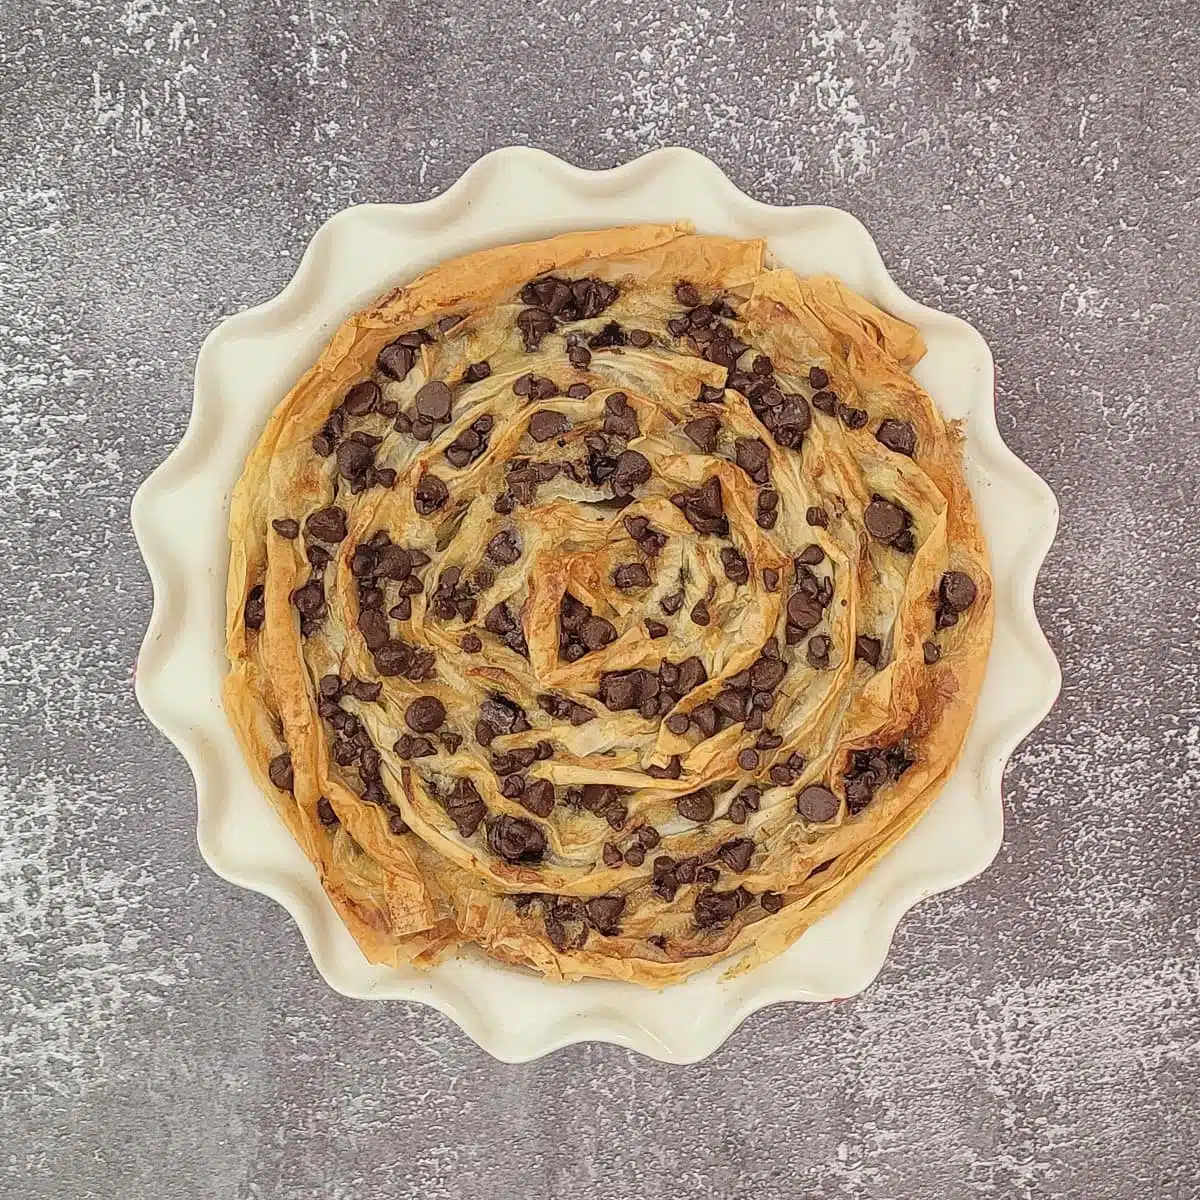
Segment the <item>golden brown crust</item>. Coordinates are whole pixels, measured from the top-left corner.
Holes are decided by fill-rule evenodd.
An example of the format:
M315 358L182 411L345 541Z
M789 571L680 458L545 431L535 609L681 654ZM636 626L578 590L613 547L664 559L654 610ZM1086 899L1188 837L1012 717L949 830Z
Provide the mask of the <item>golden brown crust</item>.
M662 987L732 954L740 971L780 952L839 901L924 812L957 762L980 685L991 637L992 597L986 554L953 435L908 371L925 352L919 333L831 279L764 269L764 243L698 236L683 224L601 230L480 252L435 268L348 320L270 418L232 497L225 706L252 769L370 961L427 965L464 942L552 978L607 977Z

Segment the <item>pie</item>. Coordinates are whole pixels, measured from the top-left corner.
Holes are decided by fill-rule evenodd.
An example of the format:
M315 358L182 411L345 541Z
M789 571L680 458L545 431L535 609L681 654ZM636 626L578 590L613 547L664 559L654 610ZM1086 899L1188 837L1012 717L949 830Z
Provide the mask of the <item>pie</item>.
M919 333L828 276L807 278L770 266L764 241L697 235L685 223L604 229L486 250L440 265L349 319L270 417L232 497L225 704L250 766L369 961L424 966L470 943L497 959L555 978L605 977L661 987L726 959L739 972L778 954L849 892L922 815L956 766L982 679L992 631L992 580L961 460L961 435L908 373L925 352Z

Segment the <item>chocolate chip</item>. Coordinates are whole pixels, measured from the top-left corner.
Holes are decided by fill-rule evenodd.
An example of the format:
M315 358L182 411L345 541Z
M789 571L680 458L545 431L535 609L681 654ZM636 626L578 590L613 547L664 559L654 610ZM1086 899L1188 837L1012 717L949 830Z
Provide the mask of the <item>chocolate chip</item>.
M669 595L663 598L660 602L660 607L666 615L673 615L679 611L682 606L685 594L681 591Z
M673 734L678 736L684 734L690 726L690 720L687 715L680 713L676 713L667 718L666 725L668 730Z
M549 816L555 805L555 788L551 781L544 779L537 779L529 781L520 797L520 804L536 815L544 818Z
M604 433L629 440L638 436L640 430L636 412L628 403L627 396L621 392L614 392L605 399L605 415L602 427Z
M814 366L809 368L808 380L811 387L815 390L823 390L829 385L829 377L827 372L822 368Z
M521 311L517 318L516 325L522 337L524 349L528 352L536 351L544 337L555 329L556 323L554 317L544 309L532 307Z
M520 536L513 530L504 530L494 536L489 542L486 549L486 555L493 562L501 566L514 564L520 559L523 548Z
M926 665L932 665L939 661L941 656L941 649L936 643L927 640L923 644L923 657Z
M469 364L466 368L461 381L466 384L477 382L490 377L491 373L490 365L486 360Z
M976 599L977 590L973 580L965 573L958 571L948 571L942 577L939 590L941 603L951 612L959 614L970 608Z
M565 395L573 399L582 399L586 398L590 395L592 390L588 384L584 383L576 383L569 386Z
M599 649L615 640L617 636L616 630L612 623L603 618L593 615L586 618L579 628L579 636L587 650L592 651Z
M765 443L759 439L738 438L735 442L735 464L745 471L754 482L762 484L768 481L769 452Z
M674 292L676 298L680 304L689 309L694 308L700 304L701 298L699 291L694 285L687 281L680 281L675 285Z
M449 816L456 826L459 834L465 838L472 837L487 814L487 809L475 785L470 779L461 778L455 781L444 802Z
M698 687L707 680L707 673L704 664L700 658L693 656L681 662L678 666L678 678L674 689L678 695L683 696Z
M711 616L707 603L703 600L699 600L693 607L690 614L690 618L692 622L702 627L710 624Z
M788 666L780 659L763 658L755 662L751 668L750 675L751 684L756 691L770 691L776 688L786 675Z
M556 437L565 432L568 427L567 419L563 414L550 410L540 410L531 417L528 428L529 433L533 440L539 443L543 443Z
M635 843L625 850L624 860L629 866L639 867L643 864L646 856L646 850L639 844Z
M612 478L612 489L615 496L626 496L631 494L634 488L648 481L652 475L649 461L641 453L628 449L618 456Z
M449 419L452 408L452 393L446 382L431 380L418 389L415 396L415 410L421 416L433 422L444 422Z
M617 588L623 591L635 590L649 586L652 581L648 571L642 563L627 563L618 565L612 572L612 581Z
M724 573L729 580L736 585L745 584L749 579L749 569L746 559L739 551L732 547L726 547L721 550L720 555Z
M478 653L482 648L482 641L476 634L468 634L462 639L461 648L467 653Z
M763 573L763 581L765 590L772 593L777 592L780 585L780 576L778 571L772 568L764 568Z
M296 520L288 518L276 519L272 521L272 526L279 535L284 538L290 540L294 539L298 536L300 529L299 523Z
M814 784L806 787L797 795L795 805L797 813L809 821L817 823L827 822L835 818L839 809L839 802L836 796L827 788L822 785Z
M855 640L855 659L867 662L872 667L878 667L883 644L880 639L864 635L858 635Z
M390 637L390 629L388 619L381 610L370 608L360 609L358 617L358 627L369 650L373 652L378 650L386 644Z
M911 457L914 453L916 446L916 436L912 425L907 422L889 418L880 423L875 435L878 441L891 451Z
M909 518L904 509L890 501L876 497L867 507L864 514L864 523L869 533L877 540L888 543L906 528Z
M603 861L606 866L613 868L620 866L623 860L622 854L618 847L612 843L605 843L602 852Z
M825 556L824 552L820 546L814 543L809 545L795 558L796 564L812 566L823 562Z
M405 723L414 733L428 733L438 730L445 721L446 711L442 702L435 697L427 696L413 701L408 707L405 713Z
M624 897L607 895L595 897L585 902L584 909L588 921L601 935L612 936L619 932L619 921L626 904Z
M373 657L376 669L382 676L393 676L403 674L410 670L414 657L412 649L408 644L396 639L389 642L375 652Z
M704 822L711 819L715 808L713 798L708 791L703 789L681 797L676 800L676 806L679 813L686 819L696 822Z
M682 428L683 433L702 451L706 453L711 453L715 450L717 443L717 437L721 426L717 417L707 416L688 421Z
M414 489L414 505L418 515L427 516L442 508L449 498L449 491L443 480L430 473L425 473Z
M645 622L645 626L648 636L652 639L658 639L667 635L669 631L668 626L663 623L656 620L648 619Z
M536 862L542 860L547 844L545 835L539 827L531 821L502 814L489 821L487 839L488 845L492 852L510 862Z
M268 775L273 785L280 790L291 792L294 786L294 779L293 768L290 754L286 751L271 759L268 765Z
M787 615L789 623L804 632L816 626L822 619L823 610L818 600L802 591L795 591L789 599L787 606Z
M840 404L838 408L839 417L846 426L851 429L858 429L864 427L869 419L866 411L862 409Z
M814 635L809 641L806 651L808 664L815 669L824 669L828 668L830 661L829 657L832 644L831 639L825 635Z
M325 604L323 587L319 580L313 579L293 591L290 598L292 603L303 616L310 617L315 617L324 610Z
M322 825L328 828L339 824L339 819L331 803L327 798L323 796L319 798L317 806L317 815Z
M743 749L738 755L737 760L738 766L743 770L748 771L752 771L756 770L759 764L759 755L752 749Z
M810 526L823 527L827 527L829 520L827 511L822 507L812 506L807 509L806 514L806 521Z
M650 345L652 340L652 336L649 332L641 329L631 329L627 335L629 344L637 348L644 348Z
M772 914L779 912L782 908L784 904L784 898L782 894L775 892L765 892L760 894L759 900L761 906L767 913Z
M319 541L331 544L338 543L344 539L347 531L345 511L338 506L329 506L311 514L305 522L305 531L307 535Z
M372 381L368 380L359 383L350 388L343 401L343 406L348 413L354 416L363 416L369 414L381 398L381 391L377 384Z
M396 380L403 380L412 368L416 360L416 351L414 347L404 344L401 339L396 339L381 350L377 358L377 366L382 373Z
M749 896L742 888L729 892L703 891L696 897L693 913L696 924L701 929L716 928L729 923L737 913L749 903Z
M812 406L826 415L834 416L837 412L838 400L837 394L831 391L821 390L815 393L812 398Z
M252 587L247 595L244 605L243 616L246 627L251 630L259 630L265 622L265 601L264 588L262 584Z
M723 863L733 871L739 873L743 873L748 869L754 854L755 844L751 838L738 838L726 842L718 848L717 855Z

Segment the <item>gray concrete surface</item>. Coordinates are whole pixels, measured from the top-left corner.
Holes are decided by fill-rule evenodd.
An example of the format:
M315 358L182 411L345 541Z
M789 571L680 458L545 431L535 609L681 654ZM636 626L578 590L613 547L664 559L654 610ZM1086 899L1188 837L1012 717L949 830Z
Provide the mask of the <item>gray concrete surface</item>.
M342 0L5 0L0 12L0 775L4 835L0 842L0 1194L6 1197L337 1198L845 1198L1071 1197L1116 1200L1198 1197L1197 793L1198 371L1198 22L1186 0L825 0L819 4L494 0L486 5ZM584 165L613 165L654 146L681 142L710 154L745 189L766 201L840 204L865 220L904 289L977 324L997 353L1001 430L1061 497L1064 527L1039 585L1040 613L1066 670L1062 702L1011 763L1005 849L983 879L912 912L875 987L837 1007L776 1009L755 1017L704 1065L670 1069L607 1046L587 1046L521 1068L495 1064L435 1013L346 1002L324 988L283 911L210 875L194 848L192 784L181 760L138 714L130 674L151 596L126 520L130 494L185 428L194 351L216 320L279 289L320 221L351 201L426 198L494 145L537 143Z

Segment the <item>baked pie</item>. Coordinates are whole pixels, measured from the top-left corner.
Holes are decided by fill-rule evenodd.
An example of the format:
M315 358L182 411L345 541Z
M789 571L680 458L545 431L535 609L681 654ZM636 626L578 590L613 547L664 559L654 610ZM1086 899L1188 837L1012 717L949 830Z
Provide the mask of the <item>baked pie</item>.
M232 496L225 705L251 767L370 961L427 965L464 943L553 978L611 977L660 987L735 954L738 972L778 954L839 901L920 817L955 767L982 680L993 624L987 557L960 460L960 437L908 373L925 351L919 333L829 277L806 278L767 265L764 242L698 235L678 224L606 229L487 250L439 266L349 319L271 417Z

